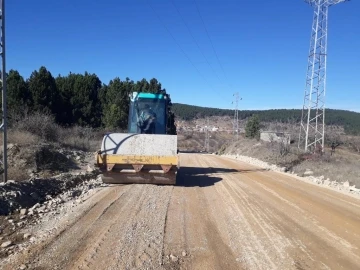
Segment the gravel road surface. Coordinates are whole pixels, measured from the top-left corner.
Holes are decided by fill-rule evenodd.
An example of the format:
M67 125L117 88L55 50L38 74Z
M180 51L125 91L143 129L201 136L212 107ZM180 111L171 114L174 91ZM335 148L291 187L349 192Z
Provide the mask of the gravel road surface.
M49 221L48 226L55 226L58 230L42 242L34 244L3 265L1 269L18 269L21 265L27 269L360 269L360 200L334 191L310 184L280 173L260 169L245 163L212 155L190 154L180 154L181 170L177 186L131 185L108 186L103 188L59 220Z

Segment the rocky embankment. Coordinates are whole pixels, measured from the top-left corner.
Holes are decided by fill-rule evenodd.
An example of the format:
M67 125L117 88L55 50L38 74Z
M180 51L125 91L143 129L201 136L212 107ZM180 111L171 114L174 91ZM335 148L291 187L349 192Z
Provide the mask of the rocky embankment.
M32 228L37 225L55 219L70 210L77 205L82 203L88 197L98 190L100 186L104 185L99 177L99 171L94 168L94 153L90 153L81 151L73 151L47 145L36 145L29 147L24 147L16 145L9 145L9 161L12 171L25 171L24 176L29 175L28 179L18 181L10 180L5 183L0 183L0 259L11 256L19 251L25 246L37 240L31 232Z
M66 213L74 207L83 202L91 195L98 190L100 186L104 186L96 171L91 171L75 175L67 174L63 174L50 179L32 179L28 181L20 182L9 182L0 186L0 203L1 207L0 226L0 258L6 257L21 250L28 244L30 244L38 240L30 232L34 226L57 218Z

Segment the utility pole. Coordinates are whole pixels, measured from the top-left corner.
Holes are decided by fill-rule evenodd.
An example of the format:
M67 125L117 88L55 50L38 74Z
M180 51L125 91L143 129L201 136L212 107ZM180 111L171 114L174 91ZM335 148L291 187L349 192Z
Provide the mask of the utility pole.
M328 7L348 0L305 0L305 2L311 5L314 9L310 46L305 89L304 102L300 127L298 147L308 151L312 148L316 151L320 146L322 153L324 150L325 122L325 101L326 79L327 44L328 16Z
M1 74L2 88L2 121L0 129L3 133L3 159L2 163L3 169L3 181L7 183L7 126L7 106L6 95L7 97L6 90L6 68L5 45L5 0L0 0L1 4L0 19L0 36L1 34L0 49L1 49L0 53L2 60Z
M234 110L233 128L233 133L236 138L236 140L238 140L239 130L238 113L238 106L239 100L241 100L243 99L239 97L239 93L237 92L233 94L233 97L236 99L231 103L235 105Z
M205 128L205 138L204 147L206 152L209 152L209 140L210 136L209 131L209 118L207 118L207 122Z

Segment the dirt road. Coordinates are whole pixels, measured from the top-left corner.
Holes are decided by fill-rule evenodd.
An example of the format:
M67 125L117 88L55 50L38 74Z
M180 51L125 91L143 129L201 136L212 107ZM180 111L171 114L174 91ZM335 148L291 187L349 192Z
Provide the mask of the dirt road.
M131 185L107 187L94 195L81 206L75 214L70 214L62 220L57 234L20 255L13 265L4 266L4 269L14 269L23 263L34 269L360 269L360 200L326 189L300 181L283 174L260 169L232 160L209 155L189 154L181 154L181 169L178 186Z

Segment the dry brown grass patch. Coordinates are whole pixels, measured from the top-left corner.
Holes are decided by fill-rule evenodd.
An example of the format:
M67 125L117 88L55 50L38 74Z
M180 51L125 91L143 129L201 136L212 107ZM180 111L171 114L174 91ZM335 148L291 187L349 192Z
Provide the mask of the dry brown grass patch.
M8 167L8 178L9 180L22 181L29 179L29 176L27 172L21 168L13 167Z
M286 167L288 170L293 171L299 175L302 176L307 169L313 171L313 176L324 176L325 179L328 178L332 181L343 182L347 181L352 185L360 186L360 155L348 151L344 149L337 149L333 155L330 155L330 150L327 148L325 154L321 155L317 154L305 154L296 147L296 145L292 145L288 152L285 155L281 154L281 149L277 143L267 143L267 142L251 140L243 138L227 147L225 152L231 154L238 154L253 157L263 161L283 167Z
M39 143L40 139L38 136L27 131L23 131L15 129L10 129L8 132L8 141L9 143L25 145L28 144L32 144Z
M75 127L64 129L59 130L59 140L61 143L63 145L70 148L85 151L89 151L93 152L100 149L103 136L103 132L97 131L90 128L75 126Z

